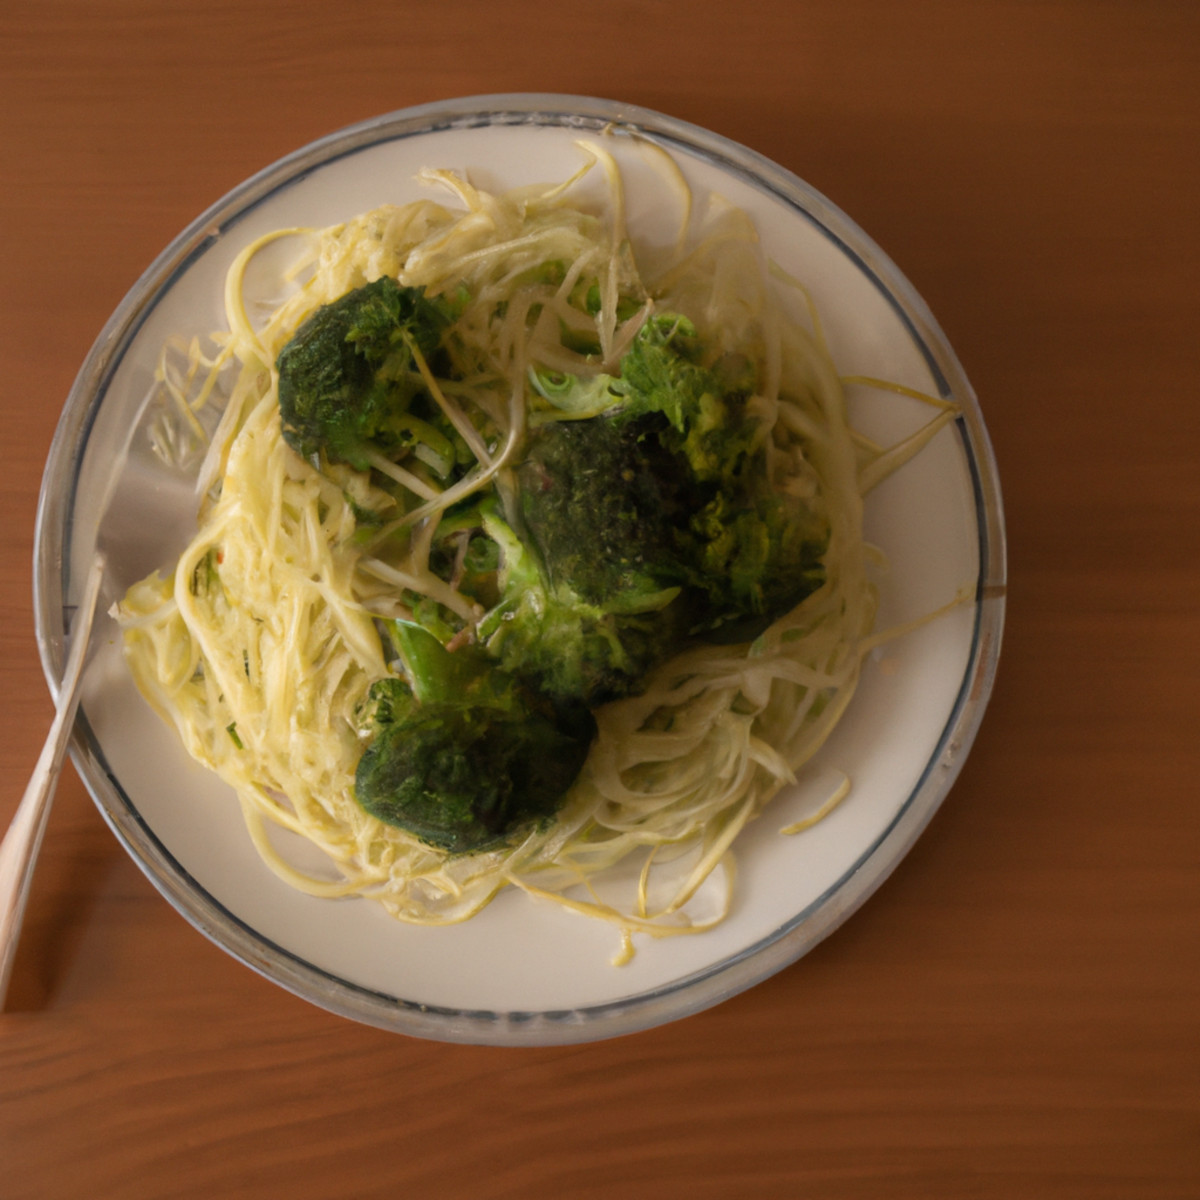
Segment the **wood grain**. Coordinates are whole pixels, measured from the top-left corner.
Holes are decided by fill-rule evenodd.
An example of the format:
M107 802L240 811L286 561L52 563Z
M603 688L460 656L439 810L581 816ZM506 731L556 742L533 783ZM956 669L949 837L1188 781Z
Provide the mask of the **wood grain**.
M1200 278L1200 9L1184 3L760 1L753 5L612 0L606 5L469 2L356 4L49 0L0 10L0 357L6 438L0 530L0 820L13 812L53 713L33 640L30 563L40 475L66 391L93 338L142 269L182 226L247 175L314 137L382 111L454 95L515 90L607 95L658 108L745 142L796 171L852 214L898 262L937 313L984 404L1004 483L1010 545L1010 609L999 683L977 744L947 804L895 875L845 927L794 967L712 1011L633 1037L568 1049L502 1050L425 1043L350 1024L288 995L213 948L167 906L118 847L71 770L53 812L0 1032L0 1196L10 1200L200 1197L624 1196L1192 1198L1200 1194L1200 753L1200 406L1195 402Z

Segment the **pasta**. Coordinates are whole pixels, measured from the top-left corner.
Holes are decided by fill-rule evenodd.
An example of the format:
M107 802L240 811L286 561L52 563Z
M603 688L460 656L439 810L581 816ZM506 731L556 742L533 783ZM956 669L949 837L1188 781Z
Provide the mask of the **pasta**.
M205 439L198 532L171 570L135 584L119 606L127 662L143 695L178 732L187 751L234 789L254 843L271 869L297 888L324 897L371 897L404 922L440 924L466 920L510 886L618 925L628 954L635 931L657 936L697 932L722 919L733 883L732 848L739 833L816 753L846 710L874 629L875 601L862 538L863 490L912 455L952 413L949 404L909 444L884 450L858 439L847 423L843 387L802 288L773 269L746 214L714 199L696 212L672 163L665 168L688 202L677 242L669 252L637 248L625 228L621 173L602 144L580 143L585 165L564 183L491 195L450 172L427 170L422 178L450 198L379 208L329 230L282 230L247 247L228 274L225 329L209 351L194 343L160 372L171 416L157 425L162 452L176 455L189 437ZM757 385L745 404L758 424L770 476L808 507L824 538L820 585L753 639L728 645L699 640L651 670L638 691L595 707L596 734L585 764L553 820L537 822L497 846L451 854L366 811L355 796L355 772L371 733L364 720L374 684L402 672L380 628L432 604L455 625L458 641L479 639L487 608L439 563L436 544L472 497L509 501L528 432L547 420L588 419L612 400L603 389L640 333L660 312L686 316L710 356L751 360ZM404 458L373 456L365 467L300 456L284 437L279 404L279 353L308 318L340 297L383 277L453 303L452 372L435 378L423 356L415 358L437 416L467 461L453 470L433 433ZM305 247L268 312L251 312L243 295L246 267L267 243L285 237ZM607 203L595 210L572 199L578 181L598 166L607 182ZM569 414L555 408L547 386L563 376L577 381ZM203 435L198 413L212 410L223 403L215 430ZM707 881L719 883L717 901L697 906Z

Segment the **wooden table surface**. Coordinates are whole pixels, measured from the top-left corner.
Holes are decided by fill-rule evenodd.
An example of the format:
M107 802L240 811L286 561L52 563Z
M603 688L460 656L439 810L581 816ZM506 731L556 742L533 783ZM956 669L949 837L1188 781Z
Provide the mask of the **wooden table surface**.
M0 8L0 389L6 429L0 534L0 820L14 810L53 712L33 639L31 556L40 475L65 395L94 337L139 273L184 225L246 176L311 139L375 114L460 94L547 90L623 98L711 128L780 161L842 206L887 250L937 313L981 399L1001 470L1010 540L1009 620L996 690L972 755L943 809L895 874L849 923L794 966L713 1010L637 1035L571 1048L503 1049L422 1042L351 1023L292 997L212 946L158 895L110 834L71 767L60 783L0 1033L0 1197L546 1197L675 1196L1195 1198L1200 1195L1200 409L1200 7L1188 3L884 1L454 3L48 0Z

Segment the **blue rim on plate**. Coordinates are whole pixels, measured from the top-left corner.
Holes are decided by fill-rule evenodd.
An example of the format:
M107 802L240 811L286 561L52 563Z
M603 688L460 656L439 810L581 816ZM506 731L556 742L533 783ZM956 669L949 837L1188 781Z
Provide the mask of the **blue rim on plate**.
M838 208L786 169L724 137L647 109L605 100L561 95L519 94L470 97L398 111L338 131L278 161L241 184L185 229L142 275L112 315L85 360L67 399L48 458L38 507L34 567L35 622L43 667L52 691L57 691L73 586L71 564L81 562L75 491L92 429L115 374L140 329L175 282L216 243L269 198L319 169L367 149L436 131L531 125L595 133L608 128L634 132L670 151L705 161L786 206L835 244L886 300L920 353L941 395L955 399L961 408L955 427L973 493L979 566L968 664L947 720L922 774L893 818L838 881L766 937L663 987L610 1002L568 1009L525 1011L447 1008L377 991L337 976L270 940L231 911L193 879L149 826L111 768L82 708L70 747L75 764L105 820L153 884L197 929L242 962L285 988L337 1014L378 1027L438 1040L498 1044L552 1044L591 1040L633 1032L701 1010L749 988L805 954L860 906L891 872L926 826L953 783L975 737L991 690L1001 645L1006 574L1004 520L994 459L976 399L952 350L924 302L886 255Z

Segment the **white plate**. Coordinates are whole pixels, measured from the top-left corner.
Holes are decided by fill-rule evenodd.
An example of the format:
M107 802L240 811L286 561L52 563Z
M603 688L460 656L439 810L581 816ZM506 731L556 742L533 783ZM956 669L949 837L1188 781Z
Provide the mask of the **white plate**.
M70 394L48 461L38 518L35 602L43 664L53 687L61 670L64 623L105 512L102 534L120 587L174 558L194 522L194 495L147 452L139 418L159 348L171 334L207 333L223 324L222 281L232 257L256 235L283 226L330 224L385 202L404 202L425 193L413 176L424 165L459 169L489 188L565 179L582 161L575 139L609 128L628 180L630 225L639 234L671 231L670 198L631 130L670 150L699 194L713 190L754 214L770 254L811 288L841 372L881 377L956 399L963 416L867 500L867 533L892 564L882 583L881 625L915 618L945 603L965 584L976 600L892 644L870 661L848 715L799 787L781 797L739 840L737 901L727 922L704 935L638 943L630 965L610 965L618 944L613 928L512 893L463 926L432 930L395 923L373 902L311 899L280 883L253 851L231 792L191 761L136 692L122 663L116 626L103 617L72 747L77 766L111 828L156 886L204 934L273 981L336 1013L417 1036L488 1043L557 1043L613 1036L679 1017L739 992L801 956L859 905L896 865L945 796L973 739L991 686L1003 618L1004 546L999 492L984 425L962 370L925 305L883 253L833 205L783 169L713 134L646 110L577 97L516 95L474 98L399 112L346 130L300 151L247 181L181 234L131 290L96 342ZM916 425L928 411L902 398L853 391L854 424L883 441ZM838 769L852 775L853 793L831 816L801 836L778 833L825 792Z

